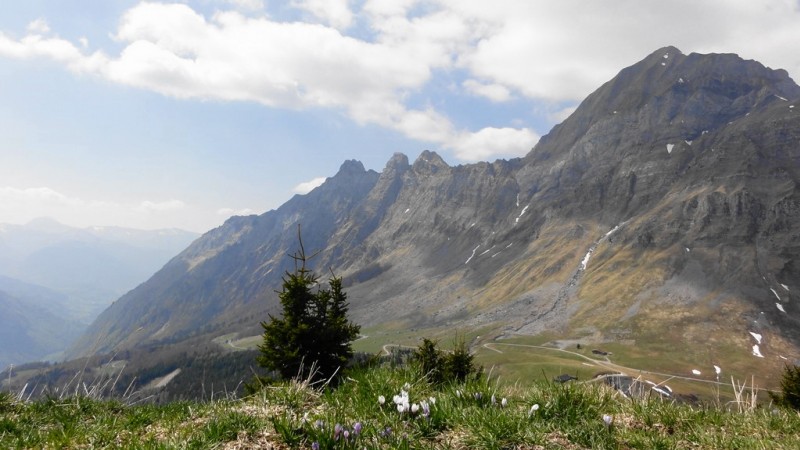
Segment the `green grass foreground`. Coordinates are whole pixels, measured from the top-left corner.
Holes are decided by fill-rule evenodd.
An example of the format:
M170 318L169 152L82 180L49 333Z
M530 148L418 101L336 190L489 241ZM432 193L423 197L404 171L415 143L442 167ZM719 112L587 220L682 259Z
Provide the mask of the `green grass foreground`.
M360 449L364 448L483 449L584 449L643 449L800 448L800 413L768 407L748 408L681 405L659 399L631 400L600 384L554 384L542 382L524 386L499 384L491 380L434 388L413 368L374 367L351 372L336 389L315 388L303 382L289 382L264 388L261 392L243 399L196 403L182 402L163 405L125 405L121 402L79 398L49 399L32 402L19 401L10 394L0 394L0 448L133 448L140 449L205 448L319 448Z

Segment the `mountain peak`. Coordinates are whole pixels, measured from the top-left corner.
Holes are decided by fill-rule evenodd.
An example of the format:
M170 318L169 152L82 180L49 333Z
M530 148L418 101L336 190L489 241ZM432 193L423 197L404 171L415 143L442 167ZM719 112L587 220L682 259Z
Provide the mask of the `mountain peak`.
M441 170L447 170L451 168L435 151L424 150L415 161L413 165L414 172L424 172L435 173Z
M346 160L341 166L336 176L343 175L355 175L362 174L366 172L365 168L361 162L357 160Z
M24 226L29 229L49 233L60 233L73 230L72 228L59 222L55 219L50 217L39 217L31 220Z
M783 70L774 70L752 60L745 60L735 54L684 54L675 47L669 46L658 49L642 60L624 69L586 98L571 116L542 138L534 152L545 158L553 151L547 143L558 139L562 148L572 146L593 127L628 126L631 121L652 129L647 139L651 142L665 139L692 140L701 135L724 127L729 123L747 115L770 98L785 98L791 100L800 98L800 89ZM527 160L537 157L532 153Z
M396 151L387 163L385 169L386 170L392 169L394 170L407 168L409 165L409 161L408 157L404 154Z

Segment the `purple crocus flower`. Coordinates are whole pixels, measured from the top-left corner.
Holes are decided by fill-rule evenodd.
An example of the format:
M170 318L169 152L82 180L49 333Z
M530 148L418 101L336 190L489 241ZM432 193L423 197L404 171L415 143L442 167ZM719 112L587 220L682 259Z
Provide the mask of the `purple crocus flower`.
M342 433L343 429L342 425L337 423L334 428L334 439L337 440L338 440L341 433Z

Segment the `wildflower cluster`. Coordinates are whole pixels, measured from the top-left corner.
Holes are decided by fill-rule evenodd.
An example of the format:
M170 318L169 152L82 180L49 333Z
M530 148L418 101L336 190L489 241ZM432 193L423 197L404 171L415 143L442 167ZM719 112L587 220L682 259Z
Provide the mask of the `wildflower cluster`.
M420 415L425 418L430 418L431 412L431 406L436 404L436 397L429 397L420 401L417 403L411 403L409 395L410 386L407 382L401 390L399 394L393 396L393 403L398 413L403 414ZM378 398L378 403L382 406L386 404L386 399L382 394Z
M314 422L313 431L309 434L314 439L311 445L312 450L317 450L331 448L361 448L359 442L362 436L364 427L362 422L355 422L350 428L337 422L331 430L322 419L320 419Z

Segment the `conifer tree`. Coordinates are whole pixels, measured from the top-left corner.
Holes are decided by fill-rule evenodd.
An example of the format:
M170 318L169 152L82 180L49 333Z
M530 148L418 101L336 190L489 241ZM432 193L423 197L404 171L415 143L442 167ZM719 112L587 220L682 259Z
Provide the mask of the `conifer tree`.
M342 290L342 279L332 273L326 289L318 286L319 277L306 267L307 259L298 229L299 251L290 256L295 260L295 271L284 274L282 289L278 294L283 310L282 318L270 317L270 321L261 323L264 330L258 363L263 367L275 371L284 379L299 377L317 380L331 378L344 367L353 354L351 342L359 335L360 327L347 319L348 306L346 293Z

